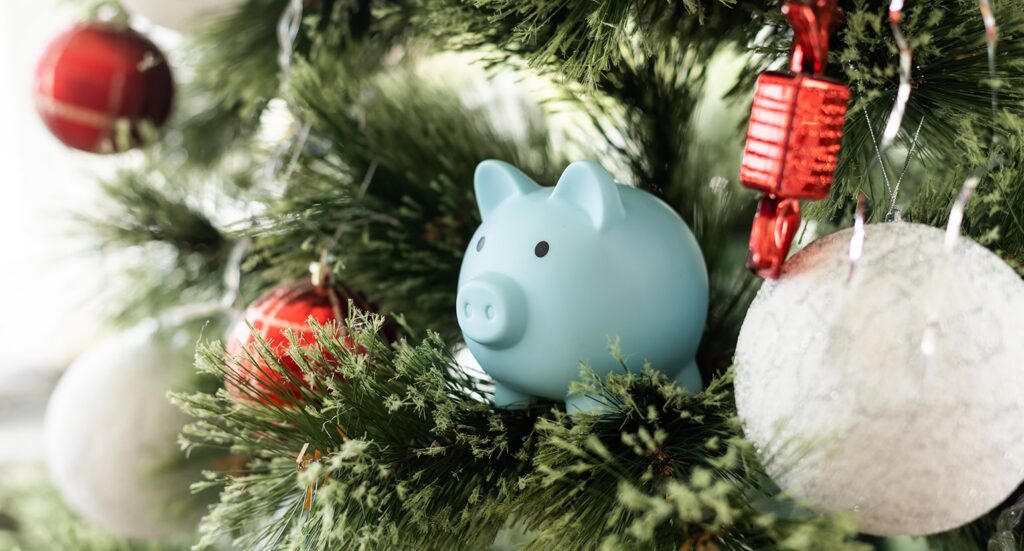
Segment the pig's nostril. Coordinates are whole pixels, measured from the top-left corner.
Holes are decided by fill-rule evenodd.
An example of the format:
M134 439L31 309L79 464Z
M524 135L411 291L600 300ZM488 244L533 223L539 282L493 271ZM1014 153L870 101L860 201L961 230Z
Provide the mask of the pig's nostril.
M472 306L469 302L465 302L463 306L463 308L464 314L466 318L471 318L472 316Z
M495 310L493 306L491 305L487 305L485 309L485 314L488 320L493 320L495 316Z

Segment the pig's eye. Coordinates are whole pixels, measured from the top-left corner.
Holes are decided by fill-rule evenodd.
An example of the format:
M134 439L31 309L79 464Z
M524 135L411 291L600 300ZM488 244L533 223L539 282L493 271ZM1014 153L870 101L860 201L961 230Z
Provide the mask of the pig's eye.
M550 247L548 242L544 241L539 241L535 247L535 255L539 258L543 258L548 254Z
M481 236L476 246L476 251L479 252L484 248L486 239L485 236Z

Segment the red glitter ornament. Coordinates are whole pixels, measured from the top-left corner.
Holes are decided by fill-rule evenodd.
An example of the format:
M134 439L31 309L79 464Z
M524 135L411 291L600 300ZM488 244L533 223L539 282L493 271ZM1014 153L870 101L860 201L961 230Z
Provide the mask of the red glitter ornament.
M838 162L849 91L845 85L821 76L828 58L828 43L834 16L838 13L835 0L788 1L782 8L794 28L794 46L790 73L767 72L759 76L755 92L740 176L742 184L768 195L762 200L752 231L748 267L763 277L777 277L782 263L786 259L799 218L797 199L824 199L828 196ZM780 239L776 232L791 233L787 239Z
M62 142L72 148L95 153L113 153L144 145L164 123L170 114L174 93L173 78L164 55L151 41L133 30L99 22L91 22L77 25L59 35L48 45L37 66L35 74L35 99L37 110L48 128Z
M228 380L228 391L237 399L281 405L290 404L301 400L302 394L295 382L303 381L302 369L288 353L291 343L288 338L289 333L294 335L299 346L306 347L316 344L315 333L308 323L311 318L322 326L333 322L350 349L356 345L347 335L344 323L348 315L349 299L362 311L371 311L371 307L362 297L340 284L317 286L309 281L300 281L273 289L260 297L246 309L244 317L235 326L229 335L226 346L228 353L236 358L235 375ZM268 345L277 361L291 376L285 374L263 360L258 352L258 338Z
M758 80L752 107L745 150L740 175L741 182L748 187L780 197L820 200L828 197L837 163L849 92L845 85L799 74L791 75L769 72L761 75Z
M747 264L750 269L762 278L778 278L787 255L800 223L800 208L799 201L792 199L779 199L766 196L760 200L751 232Z

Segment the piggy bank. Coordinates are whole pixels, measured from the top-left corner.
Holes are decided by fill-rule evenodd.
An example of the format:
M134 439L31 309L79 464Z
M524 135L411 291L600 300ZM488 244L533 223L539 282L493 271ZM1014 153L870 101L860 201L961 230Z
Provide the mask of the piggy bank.
M612 176L595 161L571 163L554 187L542 187L512 165L490 159L480 164L475 173L475 193L483 222L471 240L461 267L457 298L457 316L466 344L480 365L496 381L495 400L497 407L516 407L538 397L565 401L568 411L592 411L601 404L592 396L568 396L571 382L579 378L581 362L601 376L625 370L608 349L616 338L630 370L639 371L646 361L687 389L698 392L703 386L694 360L706 320L709 294L706 267L697 241L683 220L668 205L644 191L616 184Z

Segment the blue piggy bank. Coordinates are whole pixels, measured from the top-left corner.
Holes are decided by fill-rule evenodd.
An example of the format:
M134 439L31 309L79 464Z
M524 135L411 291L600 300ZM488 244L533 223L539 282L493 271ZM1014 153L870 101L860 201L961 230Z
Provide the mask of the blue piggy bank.
M662 201L643 191L618 184L600 164L590 161L575 162L566 169L555 187L541 187L512 165L490 159L480 164L475 173L476 197L483 221L469 244L461 269L457 297L457 316L466 343L478 362L496 381L495 401L498 408L522 404L536 397L565 401L569 411L589 411L601 406L592 396L567 396L571 382L579 377L582 361L602 377L622 367L609 352L609 340L617 338L631 369L639 371L645 360L692 392L703 388L694 358L706 320L709 294L706 267L697 241L683 220Z

